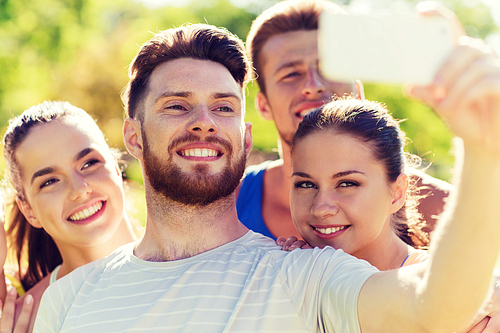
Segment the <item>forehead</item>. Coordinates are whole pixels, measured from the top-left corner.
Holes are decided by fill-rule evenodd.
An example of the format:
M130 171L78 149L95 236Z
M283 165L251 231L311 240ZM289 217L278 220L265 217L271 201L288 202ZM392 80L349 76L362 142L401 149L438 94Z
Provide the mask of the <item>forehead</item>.
M331 129L327 129L313 132L296 143L292 155L292 163L293 169L314 167L316 169L325 171L338 168L337 172L343 169L356 169L372 167L381 168L381 164L376 160L373 154L371 145L350 134L340 133Z
M188 92L195 96L202 98L221 93L230 93L236 95L241 100L243 100L243 90L234 79L228 69L219 63L207 60L202 60L187 58L182 58L174 60L168 61L161 64L155 68L151 76L149 84L149 92L146 98L146 103L152 103L159 97L166 93L173 92Z
M317 30L301 30L297 31L289 32L272 36L263 46L261 54L261 62L263 65L263 71L267 74L273 74L275 70L287 63L316 63L318 60L318 51Z
M65 118L38 125L30 129L29 133L23 141L18 147L15 153L16 159L23 174L30 174L41 168L51 165L56 165L64 163L73 159L81 150L91 147L97 150L105 151L109 151L108 147L96 124L92 121L80 117L76 118Z

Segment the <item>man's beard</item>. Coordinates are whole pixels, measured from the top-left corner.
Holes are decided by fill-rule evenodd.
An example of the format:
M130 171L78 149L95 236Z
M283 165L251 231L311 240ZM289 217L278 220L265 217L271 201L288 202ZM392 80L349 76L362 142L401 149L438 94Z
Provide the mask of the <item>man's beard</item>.
M233 152L231 145L225 141L217 138L207 137L205 141L210 142L217 143L226 147L228 164L220 173L213 175L208 175L209 167L201 163L195 167L195 175L190 175L182 171L181 168L173 163L173 155L176 154L173 147L184 142L197 142L201 139L196 135L190 134L171 143L168 150L170 156L167 161L162 162L159 157L152 153L145 135L143 135L143 160L145 172L150 184L155 191L166 198L186 205L201 206L205 206L229 195L233 193L239 184L244 173L246 162L246 152L243 151L242 155L235 163L231 163Z

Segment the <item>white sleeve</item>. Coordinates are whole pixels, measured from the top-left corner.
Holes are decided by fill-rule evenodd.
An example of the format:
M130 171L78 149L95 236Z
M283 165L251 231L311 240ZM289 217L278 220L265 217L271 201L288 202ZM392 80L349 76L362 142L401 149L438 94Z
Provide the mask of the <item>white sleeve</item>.
M313 330L321 332L360 332L360 328L357 313L357 304L359 293L366 280L378 270L365 261L360 260L341 251L327 247L323 249L303 250L295 250L290 253L283 262L281 271L283 276L285 286L289 289L290 295L300 314Z
M48 295L50 290L46 290L42 296L36 317L33 332L58 332L59 330L57 326L57 315L52 311L53 307L47 305L47 303L51 303L52 298Z
M76 294L90 271L94 268L93 263L91 263L78 268L69 274L51 284L45 291L42 296L36 317L33 332L38 332L42 333L49 332L60 332L68 310L73 302Z

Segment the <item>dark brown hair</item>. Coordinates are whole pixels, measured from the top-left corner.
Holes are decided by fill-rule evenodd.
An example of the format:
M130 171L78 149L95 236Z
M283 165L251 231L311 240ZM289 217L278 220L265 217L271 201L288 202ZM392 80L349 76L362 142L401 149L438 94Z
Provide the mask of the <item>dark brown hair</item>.
M225 29L203 24L194 24L159 32L150 40L143 45L131 63L129 71L130 80L122 94L122 98L128 117L142 119L141 102L147 93L151 74L157 66L167 61L183 58L188 58L213 61L221 64L228 69L235 81L242 87L246 84L250 77L250 64L245 52L243 42Z
M368 144L376 160L384 166L388 182L395 182L399 175L420 162L417 156L406 154L404 148L407 136L400 130L399 123L388 112L384 105L374 102L346 97L331 102L308 113L300 124L292 142L292 155L295 145L305 137L315 132L324 130L351 135ZM419 198L415 184L410 184L404 206L391 216L391 222L394 232L406 243L415 247L422 247L427 246L429 241L427 233L422 231L423 223L417 209Z

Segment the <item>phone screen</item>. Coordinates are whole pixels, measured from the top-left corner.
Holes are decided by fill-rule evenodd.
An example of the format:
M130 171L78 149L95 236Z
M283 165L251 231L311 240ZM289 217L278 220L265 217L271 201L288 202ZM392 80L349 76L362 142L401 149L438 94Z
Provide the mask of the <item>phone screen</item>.
M452 51L454 45L452 25L449 21L441 17L426 18L407 14L343 14L326 12L321 15L319 23L319 46L320 68L324 76L329 80L351 82L356 79L368 82L407 83L426 85L431 83L436 72Z

